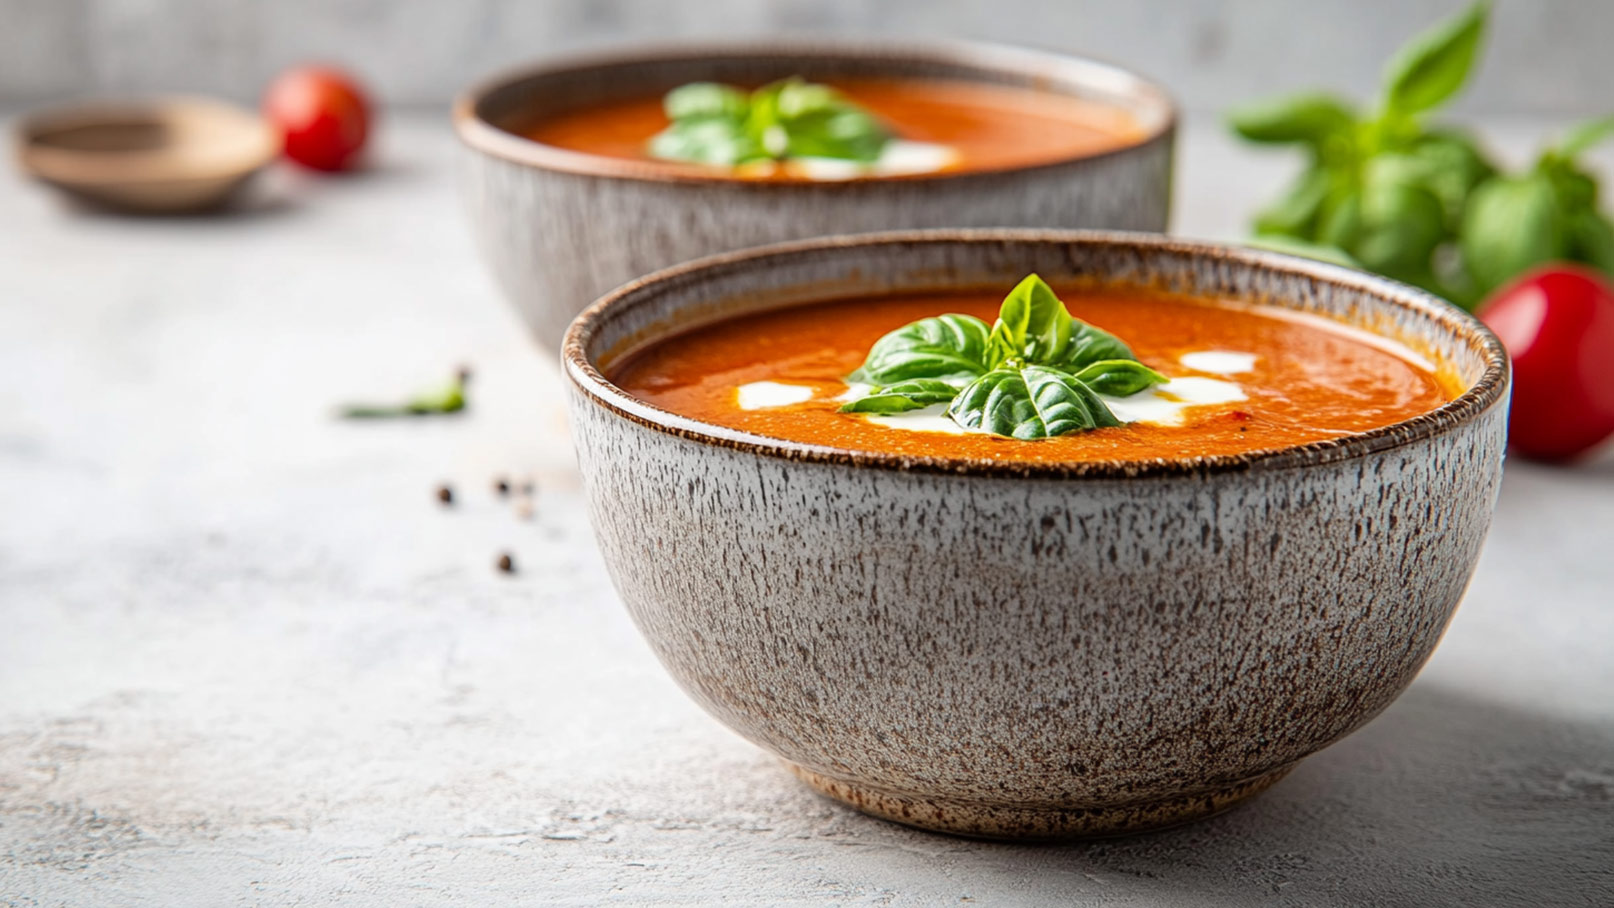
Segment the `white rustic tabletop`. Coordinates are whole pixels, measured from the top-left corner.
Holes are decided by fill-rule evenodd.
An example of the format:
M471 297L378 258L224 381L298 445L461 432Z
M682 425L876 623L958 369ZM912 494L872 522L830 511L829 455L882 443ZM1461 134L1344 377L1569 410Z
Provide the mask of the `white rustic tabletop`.
M443 115L397 116L383 130L378 169L349 180L274 173L252 210L227 218L136 220L81 211L0 169L0 905L1004 905L1214 908L1251 905L1614 905L1614 455L1572 470L1511 463L1479 575L1441 648L1409 693L1371 726L1309 761L1259 800L1208 822L1132 839L1048 847L1003 846L925 834L864 817L805 791L762 753L709 720L668 681L614 599L581 508L551 351L533 345L479 267L455 195L452 140ZM1179 232L1230 238L1288 165L1232 146L1213 122L1191 121L1179 150ZM439 381L461 362L474 367L473 410L459 420L347 424L329 416L338 401L401 394ZM490 489L495 475L536 478L535 516L527 521ZM1542 124L1489 123L1496 145L1518 157L1531 149ZM454 485L455 507L435 501L438 483ZM514 556L516 575L493 570L499 552Z

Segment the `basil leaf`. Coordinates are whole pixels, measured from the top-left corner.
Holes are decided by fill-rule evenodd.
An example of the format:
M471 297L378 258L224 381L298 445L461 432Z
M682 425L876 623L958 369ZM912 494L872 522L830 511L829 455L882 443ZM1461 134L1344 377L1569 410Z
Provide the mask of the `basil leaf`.
M1516 177L1499 176L1485 182L1474 191L1465 212L1460 240L1464 264L1472 280L1475 294L1482 297L1515 275L1535 265L1562 258L1566 249L1558 200L1550 179L1539 173Z
M379 419L454 414L467 408L466 388L469 378L469 371L462 369L449 384L440 390L418 394L401 404L373 404L369 403L344 405L338 411L338 417L345 419Z
M864 364L849 377L849 381L870 383L881 387L912 379L972 378L989 370L988 357L988 338L991 331L983 320L967 315L949 314L913 322L885 335L874 344Z
M889 413L904 412L938 404L949 403L958 395L959 389L953 385L936 379L915 379L898 383L880 389L866 397L847 403L840 407L840 412L860 412Z
M675 121L698 118L723 118L738 121L743 120L749 107L749 102L745 93L730 86L708 82L697 82L687 84L674 89L664 97L663 108L668 119Z
M1562 209L1566 211L1596 210L1599 191L1598 183L1593 177L1579 170L1570 162L1560 159L1549 159L1538 164L1538 170L1550 180Z
M1563 158L1572 159L1608 138L1614 135L1614 114L1581 123L1571 129L1554 152Z
M1111 359L1135 359L1131 350L1115 336L1073 317L1048 285L1037 275L1031 274L1015 287L1005 299L998 320L993 327L989 347L989 363L992 367L1029 363L1052 366L1067 370L1078 370L1094 362Z
M1363 180L1369 185L1394 183L1419 186L1434 194L1444 208L1447 233L1456 233L1468 195L1478 184L1495 173L1495 168L1468 135L1452 130L1444 130L1423 135L1405 150L1382 152L1366 161Z
M1489 8L1488 0L1480 0L1459 15L1439 24L1415 37L1395 54L1386 67L1385 107L1389 112L1407 115L1417 114L1439 106L1460 89L1470 73L1485 29Z
M1353 249L1354 256L1369 269L1403 280L1429 270L1431 255L1446 236L1446 213L1442 202L1427 189L1416 185L1391 183L1369 185L1363 194L1360 234Z
M1060 349L1069 343L1073 320L1062 302L1040 276L1031 273L1004 298L997 321L992 328L990 349L994 365L1010 360L1036 360L1050 351Z
M1038 366L1028 366L1022 369L998 369L981 376L959 393L948 410L956 422L967 428L985 429L995 434L1026 440L1045 438L1098 427L1120 425L1119 421L1090 388L1067 373Z
M805 82L801 77L793 77L772 84L764 89L773 93L778 116L782 119L792 119L847 107L845 100L836 90L826 85Z
M1303 174L1280 201L1262 210L1256 217L1255 228L1258 233L1302 237L1309 234L1332 187L1333 176L1321 166L1314 166Z
M1078 370L1090 364L1106 360L1135 359L1133 352L1125 343L1112 334L1080 320L1072 318L1073 328L1064 350L1056 350L1036 359L1037 363L1067 370Z
M1090 388L1096 393L1114 397L1126 397L1140 392L1154 385L1166 383L1168 379L1160 373L1135 360L1117 359L1093 363L1075 374L1074 378Z
M861 110L845 109L815 111L788 120L784 128L787 136L786 156L846 159L868 163L878 159L890 137L882 125L871 115Z
M1567 224L1569 255L1573 260L1589 264L1610 275L1614 275L1614 224L1595 210L1586 210L1574 215Z
M1246 245L1256 248L1303 257L1351 268L1362 269L1363 265L1344 250L1334 246L1310 242L1289 237L1260 235L1247 240Z
M656 158L705 164L727 166L768 158L767 153L739 122L715 118L703 118L676 122L650 139L649 154Z
M1250 103L1234 109L1228 115L1228 122L1232 129L1247 140L1262 143L1305 143L1319 148L1330 138L1348 133L1355 126L1356 114L1346 102L1324 93L1310 92Z
M1359 191L1351 191L1333 199L1320 218L1316 239L1321 245L1352 249L1360 233L1362 220L1362 198Z

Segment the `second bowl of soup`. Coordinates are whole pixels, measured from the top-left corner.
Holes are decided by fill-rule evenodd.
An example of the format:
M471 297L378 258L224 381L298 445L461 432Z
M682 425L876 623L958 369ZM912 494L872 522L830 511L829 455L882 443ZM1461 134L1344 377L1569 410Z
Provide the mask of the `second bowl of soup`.
M597 296L635 276L699 256L782 240L890 228L1019 226L1163 230L1168 217L1174 109L1162 90L1127 71L1076 57L981 45L753 44L619 52L550 64L502 76L464 94L456 107L455 126L466 149L463 181L475 234L502 287L542 342L555 345L573 316Z
M725 256L661 272L610 294L575 321L564 348L574 434L596 533L619 594L673 678L716 718L785 761L810 786L865 811L925 828L990 837L1051 837L1140 831L1215 813L1275 783L1301 759L1368 722L1409 684L1439 641L1472 574L1498 489L1506 422L1507 358L1478 321L1423 292L1377 277L1282 255L1138 236L1007 231L894 234L810 242Z

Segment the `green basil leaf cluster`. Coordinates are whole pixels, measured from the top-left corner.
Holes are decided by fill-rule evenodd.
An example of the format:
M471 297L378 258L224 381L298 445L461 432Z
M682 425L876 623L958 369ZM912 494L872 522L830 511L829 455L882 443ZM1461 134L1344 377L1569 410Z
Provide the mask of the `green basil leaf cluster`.
M1614 273L1614 226L1598 211L1598 184L1574 160L1592 145L1614 133L1614 117L1597 120L1577 128L1524 175L1501 174L1470 134L1426 123L1426 118L1458 93L1473 70L1486 29L1490 4L1479 2L1410 41L1387 64L1381 98L1370 113L1334 96L1312 92L1250 104L1229 113L1231 128L1250 142L1298 145L1308 154L1308 166L1282 197L1256 215L1254 244L1381 273L1420 286L1469 308L1506 280L1534 265L1553 260L1581 261Z
M954 314L922 319L891 332L877 340L863 364L847 381L873 385L870 395L842 406L842 412L897 413L947 403L949 416L961 426L1025 440L1120 424L1099 395L1125 397L1166 381L1166 377L1139 362L1119 338L1071 316L1064 304L1038 275L1029 275L1007 295L992 326L973 316Z
M1518 175L1500 175L1479 186L1468 200L1459 237L1462 254L1476 297L1480 299L1525 270L1554 261L1579 261L1614 276L1614 225L1599 209L1599 182L1575 160L1578 154L1614 132L1614 118L1604 118L1577 126L1559 146L1543 153L1529 171Z
M732 86L706 82L686 84L669 92L662 104L671 124L649 141L649 153L656 158L724 166L799 157L819 157L871 162L877 159L892 136L878 119L826 85L808 83L798 77L771 83L748 93Z

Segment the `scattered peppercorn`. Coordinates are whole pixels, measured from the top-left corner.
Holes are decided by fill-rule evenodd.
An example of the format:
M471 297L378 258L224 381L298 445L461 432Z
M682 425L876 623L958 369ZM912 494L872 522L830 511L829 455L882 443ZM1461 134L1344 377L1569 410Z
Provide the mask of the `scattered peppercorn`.
M442 484L437 487L436 492L436 496L439 502L445 506L452 505L454 500L454 494L450 485Z
M473 374L469 366L465 365L461 365L456 372L456 378L459 384L463 385L468 383L471 379Z
M496 564L496 567L500 572L510 574L515 572L515 567L513 558L508 552L499 554Z
M508 496L511 490L510 482L504 477L501 476L496 478L494 485L495 493L501 497Z
M536 486L534 480L528 479L521 484L520 490L522 494L530 497L536 493Z

